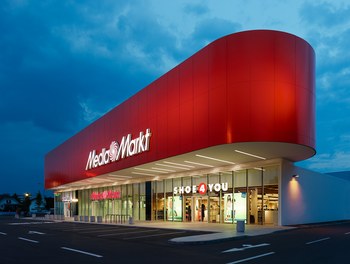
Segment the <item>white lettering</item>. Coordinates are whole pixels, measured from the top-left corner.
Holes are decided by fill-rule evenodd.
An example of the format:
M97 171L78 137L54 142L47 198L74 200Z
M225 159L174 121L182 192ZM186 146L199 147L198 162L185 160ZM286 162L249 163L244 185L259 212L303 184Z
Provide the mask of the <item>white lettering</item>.
M182 186L180 187L179 188L179 194L183 194L184 192L184 187Z
M95 154L95 149L93 152L92 150L89 154L89 156L86 166L86 170L91 169L93 165L93 162Z
M132 135L128 134L127 136L123 136L120 145L116 141L112 141L112 143L107 151L106 148L102 148L101 152L97 155L95 150L90 151L87 162L86 166L86 170L92 169L100 166L108 164L108 163L118 161L119 159L123 159L149 150L150 140L151 134L150 129L146 129L146 133L140 132L138 138L132 139Z
M220 184L218 183L217 182L214 186L214 190L217 192L219 192L221 188Z
M193 194L197 193L197 187L198 186L194 185L192 187L192 192Z
M208 187L208 191L211 192L215 191L216 192L224 191L228 191L228 183L226 182L219 184L221 183L209 184L201 184L200 189L201 190L199 190L202 194L206 192L206 186ZM188 194L192 192L194 194L196 194L198 190L198 186L194 185L192 186L184 186L174 187L173 189L173 193L174 195L179 194L184 194L184 193Z
M99 162L99 156L97 155L95 156L94 157L94 161L93 166L94 168L98 167L98 162L99 164L98 160Z

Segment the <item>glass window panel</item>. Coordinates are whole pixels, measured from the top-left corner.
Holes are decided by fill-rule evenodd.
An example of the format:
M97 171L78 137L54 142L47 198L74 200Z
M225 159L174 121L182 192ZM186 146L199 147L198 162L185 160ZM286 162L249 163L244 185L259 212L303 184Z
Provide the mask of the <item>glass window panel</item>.
M263 177L264 181L264 185L277 184L278 184L279 166L277 165L275 166L264 167L264 175Z
M215 184L216 183L220 183L219 180L219 173L215 174L209 174L209 183Z
M237 171L234 171L234 186L237 187L246 187L246 170L241 170Z
M193 185L196 185L198 188L198 186L200 183L204 183L207 184L207 175L202 175L198 176L193 176Z
M140 183L140 195L146 195L146 183L144 182L145 183Z
M133 184L133 194L134 198L133 196L134 206L134 212L133 216L135 220L140 220L140 216L139 205L140 205L139 200L139 184L137 183L135 184Z
M184 177L183 180L183 186L192 186L192 181L191 177Z
M172 193L173 191L172 179L168 179L166 180L165 181L165 189L167 193Z
M233 188L232 181L232 171L228 171L230 172L222 172L221 175L221 183L228 183L228 187L230 191L230 188L232 193L232 186Z
M181 187L182 185L182 183L181 178L174 178L173 181L173 187ZM170 191L173 192L173 189Z
M254 186L261 186L262 184L262 169L249 169L248 172L248 185L249 187Z
M163 181L158 181L156 182L157 186L157 193L163 193L164 191L163 184L164 186Z

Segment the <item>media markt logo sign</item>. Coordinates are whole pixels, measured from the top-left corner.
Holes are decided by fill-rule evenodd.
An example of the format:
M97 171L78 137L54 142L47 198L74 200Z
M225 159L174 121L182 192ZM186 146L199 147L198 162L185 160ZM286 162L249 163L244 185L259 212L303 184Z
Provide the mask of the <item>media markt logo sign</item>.
M96 150L90 151L88 159L86 166L86 170L88 170L113 162L144 152L149 150L149 145L151 134L150 129L146 129L146 133L142 132L139 133L139 137L132 139L132 135L128 134L127 136L123 136L120 144L116 141L112 141L110 145L109 149L103 148L99 154L96 154Z

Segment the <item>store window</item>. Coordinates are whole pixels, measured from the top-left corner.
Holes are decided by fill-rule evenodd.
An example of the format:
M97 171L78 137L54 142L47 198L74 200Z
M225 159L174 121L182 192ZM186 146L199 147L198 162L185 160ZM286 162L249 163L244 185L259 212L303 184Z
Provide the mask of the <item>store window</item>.
M226 223L232 223L233 221L234 212L233 203L233 183L232 181L233 177L233 173L234 172L231 171L227 172L223 172L221 175L221 182L223 183L227 183L228 185L228 190L226 191L222 191L221 200L221 222Z
M192 196L192 192L188 193L184 192L183 197L183 201L185 205L184 216L184 221L189 222L191 222L193 218L193 212L192 208L193 208ZM183 180L183 186L190 186L192 189L192 177L185 177L181 180Z
M144 183L140 183L140 194L139 199L140 220L145 221L146 219L146 184Z
M140 215L139 204L140 206L139 197L139 183L136 183L132 185L133 187L133 203L134 205L133 216L135 220L140 220Z
M221 187L219 191L216 191L214 187L212 187L212 191L208 190L209 201L208 204L208 215L209 219L208 219L210 223L219 223L220 221L220 199ZM220 174L218 173L216 174L209 174L208 177L208 185L213 186L217 186L218 184L222 187L222 183L220 181Z
M207 185L207 180L208 176L206 175L202 175L198 176L193 176L193 185L196 185L198 188L197 193L193 194L194 214L194 221L204 222L208 222L208 196L206 193L202 194L200 193L201 189L200 191L201 186Z
M183 209L183 198L182 193L178 193L175 195L174 193L173 196L168 198L168 218L171 219L173 220L171 221L182 221ZM174 178L173 181L173 187L177 186L178 187L182 186L182 178Z
M165 191L166 213L166 220L169 221L173 221L173 212L172 214L173 206L173 202L172 204L173 198L173 179L166 179L165 182Z
M265 167L264 170L264 175L263 179L264 183L264 223L267 224L272 224L277 225L278 223L278 209L279 205L278 200L279 200L278 181L279 171L280 167L276 165L277 166L273 166Z
M234 186L233 201L233 206L234 210L233 214L234 222L238 220L247 220L247 170L237 170L239 171L234 171L234 178L233 182Z
M153 209L154 215L153 219L156 220L164 220L164 182L162 181L156 181L152 183L153 193Z

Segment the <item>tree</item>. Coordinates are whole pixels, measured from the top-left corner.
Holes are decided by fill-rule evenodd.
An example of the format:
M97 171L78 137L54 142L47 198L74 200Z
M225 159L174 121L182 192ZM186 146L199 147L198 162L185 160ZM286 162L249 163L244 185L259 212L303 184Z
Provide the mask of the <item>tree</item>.
M42 204L42 196L40 192L41 191L39 191L36 196L35 200L36 206L37 204L37 208L40 208Z

